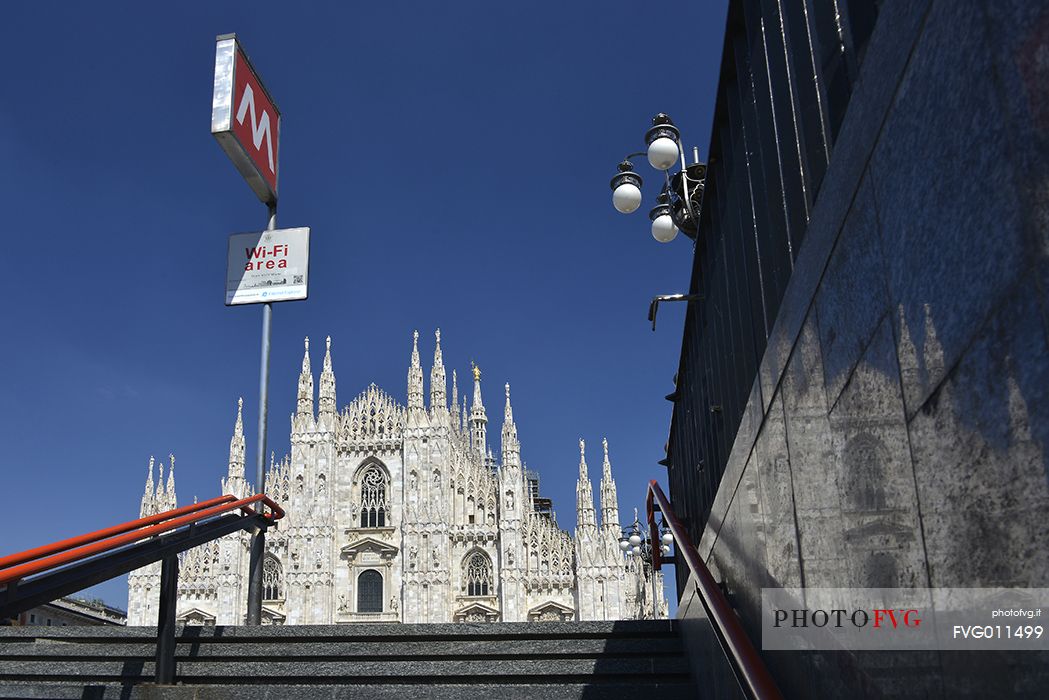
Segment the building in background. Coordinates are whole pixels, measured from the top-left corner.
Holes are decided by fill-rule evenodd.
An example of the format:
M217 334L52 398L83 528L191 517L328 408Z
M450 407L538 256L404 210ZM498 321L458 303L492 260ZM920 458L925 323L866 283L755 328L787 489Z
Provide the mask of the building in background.
M489 444L480 370L474 366L472 404L459 400L456 374L453 370L450 401L438 330L427 406L424 400L424 378L415 333L407 382L407 407L373 384L339 411L329 337L316 398L307 339L298 385L297 408L291 419L291 454L270 464L265 491L288 512L265 540L263 621L270 624L325 624L370 621L437 622L480 621L608 620L667 616L661 574L622 554L616 489L605 442L597 513L582 440L577 491L578 522L574 537L558 527L549 499L539 497L538 475L524 466L507 383L500 443L502 459L496 459ZM249 536L240 532L184 553L179 568L177 620L193 624L241 624L246 610ZM129 574L129 624L156 625L161 564L157 563ZM243 498L253 492L245 477L245 453L240 402L222 492ZM143 516L177 507L173 468L154 485L152 459L140 511Z
M759 640L761 587L1039 588L1049 586L1049 283L1049 68L1049 3L937 0L839 0L835 2L730 0L691 293L704 295L687 310L666 460L672 501L687 523L703 557L730 593L753 640ZM787 697L1037 695L1048 678L1044 658L1034 654L776 653L765 658ZM693 592L678 570L682 610Z
M125 611L108 605L99 600L89 600L66 597L36 607L19 614L14 618L4 622L11 626L58 626L113 625L122 626L126 624L127 616Z

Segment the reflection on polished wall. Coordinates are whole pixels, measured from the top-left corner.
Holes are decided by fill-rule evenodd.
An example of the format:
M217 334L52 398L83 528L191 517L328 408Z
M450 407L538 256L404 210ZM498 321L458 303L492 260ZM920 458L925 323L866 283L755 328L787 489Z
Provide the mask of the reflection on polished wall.
M700 351L727 331L704 306L691 309L686 328L669 451L671 498L689 517L703 557L727 588L753 638L758 642L761 587L1039 587L1049 585L1049 231L1049 68L1037 58L1049 50L1049 2L885 1L877 4L877 20L854 77L847 109L829 146L827 166L803 219L804 233L767 330L754 345L763 347L753 371L730 375L743 395L734 425L727 395L718 392L712 373L735 371L727 358L705 370ZM766 660L788 696L1037 697L1049 676L1049 661L1037 654L961 653L767 653ZM755 24L782 27L786 41L808 39L786 13L781 24L768 3L732 2L722 80L714 139L721 139L723 188L762 177L761 201L727 197L708 203L713 228L752 205L781 212L791 201L786 182L761 166L775 141L762 139L775 121L762 121L762 99L755 99L751 80L777 39L751 30ZM753 128L740 134L748 148L735 148L726 120L740 109ZM694 641L704 629L700 615L686 597L679 607ZM742 255L761 253L760 220L751 220ZM789 88L780 104L797 108L809 104ZM698 247L697 258L720 255L718 247ZM710 261L697 260L695 271L713 274Z

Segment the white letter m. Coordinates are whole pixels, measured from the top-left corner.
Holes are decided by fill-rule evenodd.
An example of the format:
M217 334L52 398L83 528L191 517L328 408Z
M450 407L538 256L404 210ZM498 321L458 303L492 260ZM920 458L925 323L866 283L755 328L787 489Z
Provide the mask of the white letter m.
M250 84L246 84L237 113L236 119L238 124L243 124L245 116L250 109L250 115L253 141L255 148L260 150L264 136L267 144L269 169L275 174L273 151L270 129L269 113L263 110L260 119L256 121L256 111L254 101L253 91Z

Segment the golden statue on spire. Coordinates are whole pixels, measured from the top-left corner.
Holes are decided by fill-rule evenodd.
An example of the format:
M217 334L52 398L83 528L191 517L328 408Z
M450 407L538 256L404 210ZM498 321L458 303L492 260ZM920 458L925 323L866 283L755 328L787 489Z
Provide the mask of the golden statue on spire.
M479 382L481 375L481 371L477 365L471 360L471 365L473 376L475 382Z

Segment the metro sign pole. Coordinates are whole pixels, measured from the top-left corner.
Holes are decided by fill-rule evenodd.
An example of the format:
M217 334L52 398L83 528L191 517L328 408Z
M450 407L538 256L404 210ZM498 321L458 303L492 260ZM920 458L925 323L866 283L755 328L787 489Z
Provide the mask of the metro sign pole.
M258 197L268 208L267 232L276 230L280 115L278 108L254 70L234 34L217 36L211 132ZM265 459L267 430L268 384L272 307L271 303L265 302L263 307L257 461L256 466L257 493L265 493ZM253 534L250 553L247 625L261 625L263 563L265 548L264 531L260 530Z

